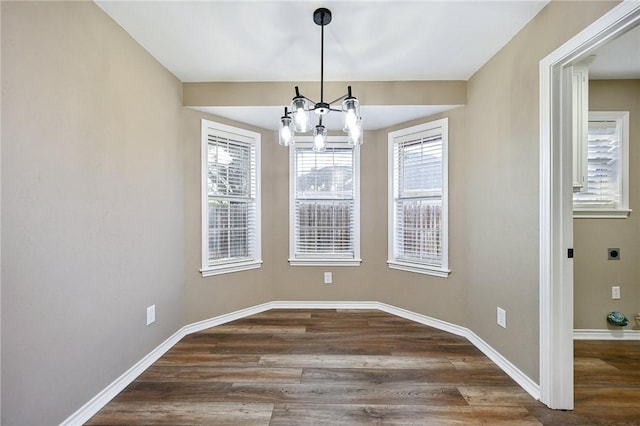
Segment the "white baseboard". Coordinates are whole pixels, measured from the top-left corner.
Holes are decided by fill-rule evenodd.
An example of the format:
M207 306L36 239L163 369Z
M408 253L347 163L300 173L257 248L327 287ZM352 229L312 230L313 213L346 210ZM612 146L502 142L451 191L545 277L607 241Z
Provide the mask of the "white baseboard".
M142 373L177 343L186 335L182 328L175 333L119 377L69 417L60 424L67 426L83 425L87 421L138 377Z
M514 365L497 351L468 328L460 326L437 319L382 303L379 303L379 309L386 312L447 332L466 338L519 385L536 400L540 400L540 386Z
M603 329L574 329L574 340L640 340L640 330L635 330L621 329L617 330Z
M463 337L468 337L470 330L466 328L444 321L400 308L390 305L382 303L378 303L378 309L391 314L428 326Z
M466 338L528 393L536 400L540 400L540 386L482 339L469 329L461 326L410 311L380 302L272 302L272 308L290 308L311 309L315 308L324 309L376 309L428 326Z
M273 309L271 302L262 304L236 311L209 319L190 324L182 328L185 336L197 332L243 318L249 316L257 314L268 310Z
M273 301L184 326L104 389L60 424L66 426L81 425L85 423L172 347L187 335L272 309L374 309L389 313L409 320L466 338L498 366L536 400L540 399L540 386L469 329L450 323L380 302L366 301L361 302L353 301L319 301L315 302L299 301Z
M540 390L540 385L533 380L497 351L471 331L469 331L468 340L473 344L508 375L520 386L536 400L540 400L541 391Z
M353 309L357 310L368 309L379 309L379 303L370 301L274 301L270 303L270 309Z
M61 426L72 426L81 425L86 422L138 377L141 374L185 336L202 330L223 324L271 309L271 303L267 303L259 305L191 324L183 327L162 343L113 382L69 417L61 423Z

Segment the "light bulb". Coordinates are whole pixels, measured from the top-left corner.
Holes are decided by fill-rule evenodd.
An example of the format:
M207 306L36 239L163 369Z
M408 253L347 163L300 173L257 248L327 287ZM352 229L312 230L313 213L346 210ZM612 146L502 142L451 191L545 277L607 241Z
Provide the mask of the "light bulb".
M291 118L284 115L281 119L281 124L279 132L279 144L283 146L287 146L294 143L294 139L293 138L294 134L293 130L293 126Z
M348 133L348 143L352 145L361 145L363 141L362 121L360 118L356 120L354 125L350 129Z
M310 131L311 129L310 119L306 99L302 97L295 97L292 101L291 108L293 112L293 116L294 128L296 132L302 132L302 133Z
M308 116L305 112L304 110L300 109L294 114L295 125L296 123L296 129L300 132L307 132L309 129L310 125L310 121Z
M326 148L327 130L323 125L319 125L315 127L313 141L313 151L320 152L324 152Z
M343 132L350 132L353 127L357 125L357 122L360 117L359 104L358 100L353 97L347 97L343 102L342 109L344 113L344 125Z
M357 125L358 118L356 115L354 110L348 110L345 114L345 118L344 131L349 132L353 127Z

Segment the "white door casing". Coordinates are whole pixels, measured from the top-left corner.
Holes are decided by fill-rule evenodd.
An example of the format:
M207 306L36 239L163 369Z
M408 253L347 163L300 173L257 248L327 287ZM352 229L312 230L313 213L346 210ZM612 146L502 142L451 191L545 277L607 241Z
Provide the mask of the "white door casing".
M590 52L628 30L640 24L640 0L625 0L584 30L546 57L540 63L540 226L540 381L541 401L553 409L573 409L573 262L568 257L568 250L573 244L572 197L572 113L571 66L587 56Z

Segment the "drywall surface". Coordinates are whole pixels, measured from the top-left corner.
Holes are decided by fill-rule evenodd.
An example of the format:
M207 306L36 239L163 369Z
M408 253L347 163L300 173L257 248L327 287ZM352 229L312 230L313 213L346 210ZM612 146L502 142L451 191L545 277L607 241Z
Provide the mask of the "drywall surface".
M270 227L263 226L263 250L272 257L271 279L274 299L314 301L337 300L377 300L470 328L503 354L534 380L538 377L538 166L539 135L538 130L538 64L541 59L616 4L612 2L552 2L467 83L467 106L390 129L366 132L361 153L361 251L363 262L359 267L319 267L289 266L288 261L288 151L276 144L275 134L263 139L263 155L272 159L275 168L269 176L272 192L263 198L263 213L271 217ZM387 264L387 135L389 131L443 117L449 117L450 139L450 237L451 275L446 279L388 269ZM186 273L191 287L187 300L187 319L205 318L208 308L189 318L191 308L203 303L199 297L212 301L215 294L227 294L205 286L204 281L189 276L195 269L195 262ZM240 273L238 278L218 278L216 282L242 283L264 279L258 272ZM508 326L505 330L496 325L496 306L507 309ZM333 284L323 284L323 272L333 272ZM194 238L189 237L188 247L195 247ZM393 104L392 100L381 99L380 104ZM241 300L233 296L234 305L242 305ZM196 259L195 254L187 254L187 259ZM185 182L185 188L193 186Z
M376 132L365 132L361 153L361 265L356 267L291 266L288 262L288 191L283 190L288 186L287 174L281 173L273 184L283 188L274 204L276 221L273 227L277 242L273 248L276 258L274 277L274 291L277 300L348 301L378 301L464 326L466 322L465 307L466 241L465 196L465 150L463 137L465 126L464 108L458 108L447 113L410 122ZM438 119L449 116L449 152L450 242L449 250L451 275L445 278L389 269L387 265L388 255L388 155L388 132ZM288 160L288 151L275 144L277 163L285 168ZM323 272L332 272L333 280L332 284L324 284Z
M185 149L185 316L187 323L200 320L271 300L314 301L379 301L460 325L465 325L466 220L465 211L465 150L463 137L466 123L463 107L449 112L377 131L366 132L361 150L361 249L362 265L354 267L289 266L289 149L278 145L276 131L266 131L187 109L185 113L184 133ZM387 267L388 132L442 118L449 117L450 268L452 272L448 278L439 278L421 274L392 270ZM262 245L264 263L262 269L204 278L199 273L201 255L200 224L201 211L200 190L200 118L208 119L260 132L262 136ZM253 83L257 94L272 90L272 83L264 83L264 92L259 83ZM394 83L379 83L375 88L386 87L381 93L393 93ZM332 272L334 282L329 285L323 283L323 272ZM383 104L393 104L393 95L380 100ZM450 89L452 97L459 92L459 84ZM367 86L357 96L367 96ZM213 85L208 88L212 90L219 86Z
M286 173L286 164L277 163L273 158L274 146L279 147L274 132L264 130L185 108L183 112L184 170L184 251L185 255L184 288L184 323L189 324L274 300L272 290L272 274L273 264L277 261L271 248L275 237L272 226L275 205L279 192L288 192L288 187L276 185L274 174ZM251 270L204 277L199 271L201 267L202 228L201 223L202 206L201 197L201 119L205 119L261 133L261 181L262 251L263 263L261 268Z
M631 322L625 328L629 329L636 325L634 319L640 311L640 152L640 80L591 80L589 86L589 111L629 111L629 192L631 215L625 219L592 219L578 218L574 219L574 247L576 255L574 262L574 329L620 329L607 324L606 315L612 311L623 312ZM620 248L620 260L608 260L608 250L610 248ZM617 300L612 299L611 286L620 286L621 298Z
M2 425L51 425L63 421L183 325L183 206L181 122L181 84L92 2L2 2L2 390ZM156 322L146 327L146 306L156 305Z
M466 105L466 81L441 81L394 81L364 82L360 81L348 82L337 82L333 81L325 82L323 87L325 99L337 99L345 93L345 88L350 85L362 105ZM297 85L302 93L320 93L320 82L279 82L183 82L183 101L185 106L197 107L220 106L267 106L278 105L287 101L287 97L294 93L292 88Z
M535 381L539 376L539 225L539 61L614 6L615 2L574 2L552 1L499 52L468 81L467 108L467 166L468 294L468 323L473 331ZM499 327L496 322L497 306L506 310L507 328Z
M183 325L272 300L376 300L470 328L534 380L538 375L538 61L616 4L615 2L552 2L466 84L468 106L382 131L366 132L361 159L361 216L362 266L334 268L289 266L288 261L288 150L277 145L276 133L254 129L262 134L262 247L264 264L261 269L204 278L200 275L201 213L200 118L236 124L181 107L181 84L91 2L2 2L2 328L2 424L58 424ZM450 277L441 278L387 269L387 132L443 117L449 117ZM507 309L507 330L495 325L496 305ZM145 327L145 307L156 303L157 322ZM324 271L334 272L331 286L321 282Z

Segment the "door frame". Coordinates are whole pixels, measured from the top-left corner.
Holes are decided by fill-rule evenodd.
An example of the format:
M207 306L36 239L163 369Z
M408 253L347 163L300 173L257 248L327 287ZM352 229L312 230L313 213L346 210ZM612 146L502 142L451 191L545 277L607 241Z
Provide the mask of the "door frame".
M572 197L571 88L571 64L585 58L593 50L640 23L640 0L625 0L556 50L540 61L540 156L539 193L540 262L539 266L540 330L540 400L552 409L573 409L574 392L573 367L573 260L568 258L568 249L573 247Z

